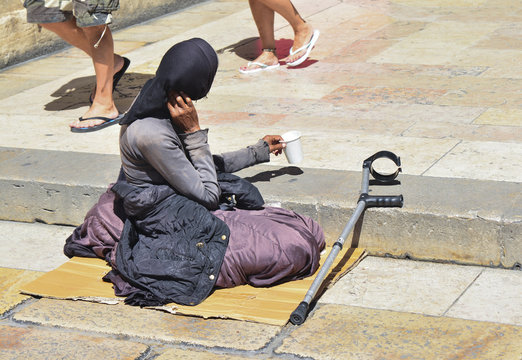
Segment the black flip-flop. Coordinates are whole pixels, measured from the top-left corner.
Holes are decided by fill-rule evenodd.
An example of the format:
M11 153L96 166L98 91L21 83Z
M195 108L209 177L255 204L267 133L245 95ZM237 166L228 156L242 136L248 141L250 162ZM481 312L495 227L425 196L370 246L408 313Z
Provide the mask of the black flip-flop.
M114 91L123 75L124 75L130 64L130 60L127 58L122 56L124 63L122 67L113 77L113 91Z
M120 114L115 118L111 119L106 117L98 116L86 118L80 117L79 119L80 121L91 120L103 120L104 122L98 125L97 125L90 127L71 127L71 132L83 133L87 132L91 132L103 129L103 128L119 123L119 119L120 120L123 118L124 114Z
M118 72L114 74L113 79L113 86L112 91L114 92L115 89L123 75L124 75L130 64L130 60L126 57L122 57L124 62L123 66L122 67ZM93 103L92 92L89 96L89 101L91 104Z

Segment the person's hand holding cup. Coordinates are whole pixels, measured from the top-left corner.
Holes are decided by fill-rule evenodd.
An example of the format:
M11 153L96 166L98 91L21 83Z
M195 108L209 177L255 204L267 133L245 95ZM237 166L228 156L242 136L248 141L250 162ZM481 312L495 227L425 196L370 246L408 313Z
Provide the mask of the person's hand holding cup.
M267 135L263 137L263 139L269 146L269 152L277 156L282 153L283 150L286 145L283 141L283 138L279 135Z

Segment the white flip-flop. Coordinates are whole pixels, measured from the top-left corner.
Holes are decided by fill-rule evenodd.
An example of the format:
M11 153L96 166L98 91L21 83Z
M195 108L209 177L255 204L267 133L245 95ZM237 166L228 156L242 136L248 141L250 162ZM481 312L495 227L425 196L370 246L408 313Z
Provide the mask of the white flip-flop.
M319 30L314 30L314 31L311 38L309 42L298 49L294 51L293 49L290 49L290 56L300 52L306 49L306 50L305 54L293 62L288 62L287 65L288 66L292 67L297 66L303 63L308 57L318 39L320 32Z
M246 74L273 69L278 67L281 65L278 63L273 65L269 65L259 62L248 62L247 67L247 68L253 65L259 66L258 67L251 69L246 69L244 70L240 68L239 71L241 73Z

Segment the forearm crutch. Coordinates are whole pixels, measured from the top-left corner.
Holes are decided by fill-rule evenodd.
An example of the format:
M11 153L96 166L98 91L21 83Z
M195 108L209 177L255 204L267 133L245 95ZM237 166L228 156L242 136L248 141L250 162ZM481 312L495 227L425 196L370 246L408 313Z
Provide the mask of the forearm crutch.
M290 322L295 325L300 325L305 321L309 308L310 304L328 273L336 257L342 249L345 241L365 209L373 207L403 207L403 195L389 196L369 195L370 174L379 185L389 185L397 183L395 180L401 170L400 158L393 153L388 151L381 151L376 153L364 161L362 166L363 170L363 174L361 191L355 211L344 228L340 236L333 246L328 256L309 289L306 294L304 299L293 312L290 317ZM395 173L387 174L383 174L379 173L373 169L372 165L374 161L381 158L386 158L392 160L397 167Z

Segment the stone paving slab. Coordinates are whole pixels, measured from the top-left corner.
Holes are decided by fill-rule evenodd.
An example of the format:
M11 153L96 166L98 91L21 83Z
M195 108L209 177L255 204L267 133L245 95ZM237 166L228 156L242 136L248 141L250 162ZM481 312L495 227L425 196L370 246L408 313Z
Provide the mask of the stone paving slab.
M48 79L41 79L31 77L27 77L22 75L5 75L4 73L0 73L0 99L6 98L31 88L42 85L49 81Z
M354 269L342 278L319 299L319 303L337 304L396 311L418 313L428 315L439 316L443 315L482 272L484 268L472 266L468 267L453 265L403 260L367 257Z
M79 301L40 299L17 312L12 316L15 321L37 324L47 327L51 326L114 336L125 336L167 343L198 345L209 347L219 347L242 350L259 350L268 344L280 331L280 327L249 322L215 319L206 320L201 318L175 315L156 310L139 308L121 304L115 305L99 304Z
M425 174L429 176L446 177L450 172L455 177L462 178L466 178L469 173L468 169L460 168L459 165L462 161L476 161L476 154L482 154L480 160L482 164L490 164L494 163L503 165L489 168L483 167L481 176L484 178L489 178L493 177L502 181L509 181L522 182L522 174L519 176L511 176L513 172L520 168L520 160L522 157L522 144L512 143L507 145L499 142L462 142L456 146L442 159L438 162L438 166L428 170ZM499 149L506 146L511 150L510 154L506 154Z
M522 326L522 275L520 271L508 271L497 269L484 269L480 275L466 291L444 315L452 317L485 321L514 324Z
M490 124L495 123L500 125L513 126L522 126L522 110L518 109L502 109L492 108L489 109L473 122L476 124Z
M43 273L32 271L15 269L0 267L0 317L2 316L17 305L32 297L21 294L19 290L22 286L38 278Z
M43 224L0 221L0 253L9 255L0 257L0 267L38 271L44 272L53 270L68 260L63 251L65 240L73 231L74 227L68 226L51 226Z
M481 321L487 321L522 326L522 292L522 272L516 271L494 269L472 266L462 266L406 260L366 257L358 266L342 278L319 299L319 303L336 304L437 316L442 316Z
M87 335L75 334L68 332L37 328L30 326L12 326L0 324L0 359L5 360L17 359L21 360L46 359L86 359L90 359L94 360L103 359L126 360L137 359L149 349L147 345L134 342L114 339L105 337L95 337Z
M289 353L304 357L310 357L318 360L327 359L456 359L494 359L517 360L522 357L522 344L519 340L522 332L522 327L456 319L435 317L389 311L337 305L324 305L317 309L306 322L285 338L281 346L275 352L279 354Z

